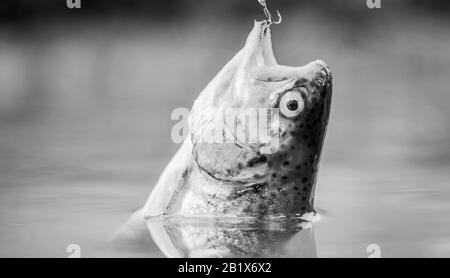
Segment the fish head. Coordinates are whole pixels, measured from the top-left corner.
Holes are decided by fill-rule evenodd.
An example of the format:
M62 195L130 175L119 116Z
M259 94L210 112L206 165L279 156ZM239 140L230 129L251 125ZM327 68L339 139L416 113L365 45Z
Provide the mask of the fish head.
M273 188L293 190L307 192L300 197L306 198L312 203L314 184L330 111L332 88L332 73L328 66L319 59L301 67L295 67L279 65L273 53L270 30L264 21L255 23L243 49L235 55L232 59L207 86L196 101L191 112L190 125L193 144L193 156L200 169L215 179L246 186L263 185ZM202 137L202 133L209 128L215 129L212 136L221 140L207 142L198 139ZM235 117L229 122L229 110L244 113L244 117ZM256 141L251 141L252 135L251 130L256 130ZM256 123L248 120L252 115L256 117ZM228 142L225 137L233 139ZM225 128L215 130L219 126ZM260 140L263 133L264 140Z

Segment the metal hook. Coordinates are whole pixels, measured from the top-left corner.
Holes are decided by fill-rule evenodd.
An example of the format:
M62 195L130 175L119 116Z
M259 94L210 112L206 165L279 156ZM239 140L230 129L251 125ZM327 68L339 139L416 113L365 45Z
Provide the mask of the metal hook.
M282 21L282 17L279 11L277 9L276 11L278 19L279 20L274 21L272 16L267 6L266 0L258 0L259 4L263 7L263 10L266 16L266 20L268 23L269 24L265 27L268 27L273 24L280 24Z

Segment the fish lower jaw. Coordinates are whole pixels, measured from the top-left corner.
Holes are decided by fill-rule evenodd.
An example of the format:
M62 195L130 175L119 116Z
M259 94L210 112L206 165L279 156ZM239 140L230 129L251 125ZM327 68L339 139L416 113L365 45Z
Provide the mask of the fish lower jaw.
M261 175L256 178L254 177L246 179L239 179L235 178L235 179L231 177L227 179L215 177L197 165L199 174L209 183L207 184L213 184L219 182L218 186L225 188L229 190L241 190L237 188L242 188L243 191L257 184L265 183L268 179L268 174Z

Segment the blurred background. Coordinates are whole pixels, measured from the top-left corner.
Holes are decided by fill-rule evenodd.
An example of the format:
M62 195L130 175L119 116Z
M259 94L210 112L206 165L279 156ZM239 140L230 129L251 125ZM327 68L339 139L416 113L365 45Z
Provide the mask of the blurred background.
M110 1L104 0L81 0L82 9L68 9L65 0L2 0L0 4L0 257L65 257L67 244L80 244L82 256L163 256L150 241L139 248L112 248L106 241L132 212L143 204L164 167L179 146L171 142L170 131L175 122L170 120L172 109L179 107L190 108L199 92L227 61L242 47L255 19L265 19L257 0L151 0ZM332 110L316 193L316 206L323 219L314 224L317 252L320 257L367 257L366 246L373 243L380 245L382 256L412 256L425 257L450 256L450 45L450 1L382 1L381 9L367 9L366 0L327 1L268 0L269 9L279 9L284 18L282 24L272 27L274 49L280 64L300 66L319 57L329 64L334 74L334 86Z

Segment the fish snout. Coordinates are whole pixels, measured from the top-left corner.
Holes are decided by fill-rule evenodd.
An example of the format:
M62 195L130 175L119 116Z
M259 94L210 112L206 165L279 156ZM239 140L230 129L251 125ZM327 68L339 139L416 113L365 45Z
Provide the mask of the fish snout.
M312 66L314 72L313 77L314 75L313 81L314 85L319 88L325 88L331 86L332 82L332 73L329 66L323 61L321 60L317 60L312 62L311 63L311 68Z

